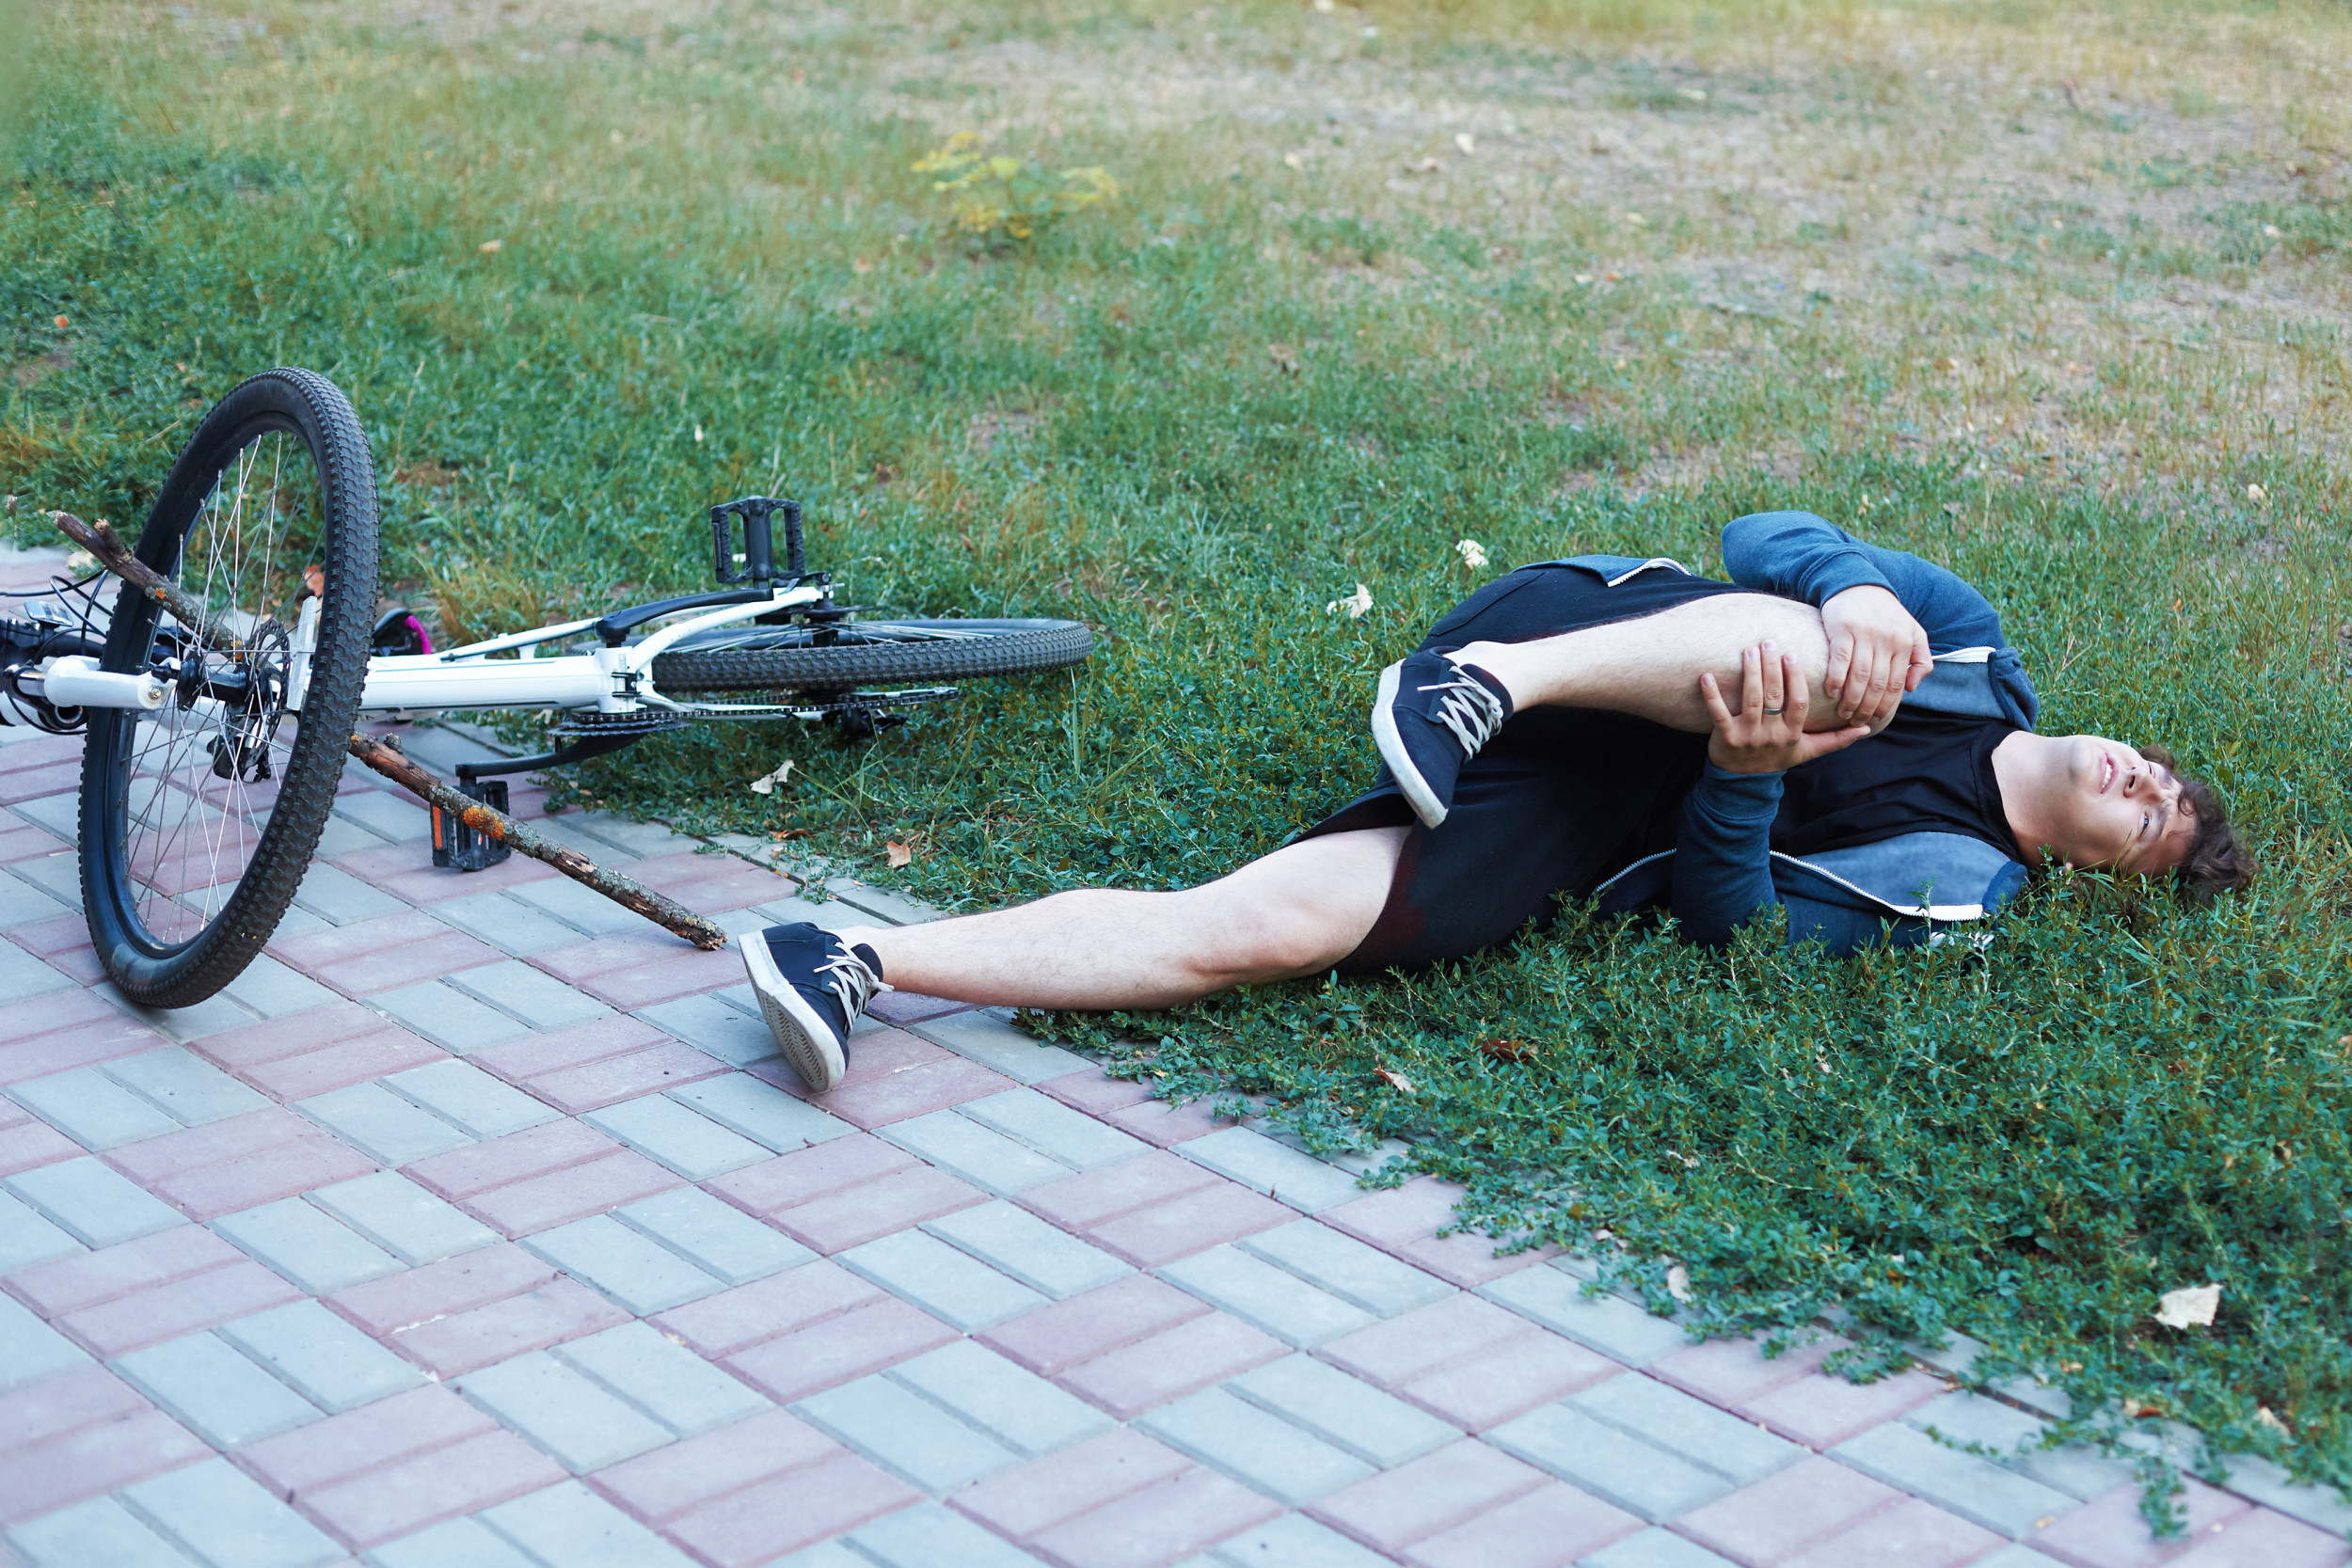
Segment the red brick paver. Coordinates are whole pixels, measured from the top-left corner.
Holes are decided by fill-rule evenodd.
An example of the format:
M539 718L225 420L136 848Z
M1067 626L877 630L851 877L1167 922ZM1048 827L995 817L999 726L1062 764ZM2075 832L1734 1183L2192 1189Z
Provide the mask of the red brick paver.
M1041 1532L1032 1544L1051 1560L1070 1568L1160 1568L1281 1513L1280 1505L1215 1472L1198 1468L1124 1497Z
M208 1448L106 1370L87 1366L0 1398L0 1524L15 1524L209 1455Z
M1544 1486L1549 1480L1541 1472L1475 1440L1464 1439L1329 1496L1308 1509L1310 1513L1376 1550L1400 1556L1406 1548L1451 1530Z
M449 1377L628 1321L630 1314L510 1243L498 1243L459 1257L351 1288L326 1298L338 1311L437 1377Z
M1812 1457L1685 1515L1675 1524L1676 1531L1746 1568L1777 1568L1791 1559L1850 1530L1904 1499L1900 1492L1823 1457Z
M1406 1560L1417 1568L1559 1568L1644 1528L1642 1520L1575 1488L1551 1481L1456 1526L1419 1541L1406 1554Z
M240 1025L193 1041L190 1048L257 1089L283 1102L307 1098L447 1057L447 1053L356 1003L340 1001L274 1020Z
M1323 1358L1379 1385L1472 1432L1482 1431L1625 1370L1617 1363L1546 1331L1479 1297L1458 1294L1332 1340L1316 1353Z
M238 1463L352 1549L362 1550L460 1514L469 1513L564 1479L564 1468L445 1388L427 1386L250 1446L236 1454Z
M883 1369L960 1338L956 1331L903 1301L885 1297L800 1330L772 1338L727 1358L724 1365L744 1380L781 1402L787 1402Z
M270 1106L206 1125L124 1146L105 1154L107 1162L200 1221L374 1171L378 1164L294 1112Z
M707 1357L717 1359L817 1325L882 1296L881 1290L829 1260L815 1262L680 1307L651 1320L656 1325Z
M977 1334L977 1338L1028 1369L1048 1377L1131 1344L1157 1332L1211 1313L1208 1304L1152 1276L1137 1274L1023 1315Z
M2212 1534L2217 1546L2236 1522L2254 1512L2251 1503L2190 1478L2183 1478L2185 1490L2183 1535L2165 1541L2156 1541L2138 1513L2139 1487L2128 1483L2102 1496L2034 1536L2033 1548L2074 1568L2148 1568L2173 1560L2185 1541L2201 1541Z
M1067 1369L1055 1380L1120 1419L1129 1418L1288 1354L1289 1347L1233 1317L1211 1312Z
M1197 1468L1190 1460L1131 1428L1121 1427L1089 1439L1070 1449L982 1481L950 1498L951 1505L1013 1541L1025 1543L1078 1516Z
M420 911L405 911L271 942L271 950L291 965L351 997L368 995L503 959L504 954Z

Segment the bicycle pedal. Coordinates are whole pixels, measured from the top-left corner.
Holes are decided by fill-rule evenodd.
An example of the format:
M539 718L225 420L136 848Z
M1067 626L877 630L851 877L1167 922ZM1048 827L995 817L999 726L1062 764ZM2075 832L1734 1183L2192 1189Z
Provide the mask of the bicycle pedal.
M469 827L462 818L435 804L431 806L432 863L435 867L476 872L504 862L513 853L510 845ZM457 787L468 797L504 814L509 805L508 783L504 779L461 780Z

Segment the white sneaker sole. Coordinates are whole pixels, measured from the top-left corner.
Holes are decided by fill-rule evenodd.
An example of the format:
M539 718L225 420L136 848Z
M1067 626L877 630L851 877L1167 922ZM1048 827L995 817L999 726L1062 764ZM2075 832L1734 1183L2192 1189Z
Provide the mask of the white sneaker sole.
M738 939L754 992L759 999L763 1016L776 1044L809 1088L819 1095L836 1087L847 1070L843 1047L825 1020L804 1002L782 974L762 937L755 932Z
M1446 819L1448 809L1439 803L1433 789L1413 764L1395 723L1394 706L1403 661L1395 662L1383 670L1370 718L1378 752L1420 820L1433 830Z

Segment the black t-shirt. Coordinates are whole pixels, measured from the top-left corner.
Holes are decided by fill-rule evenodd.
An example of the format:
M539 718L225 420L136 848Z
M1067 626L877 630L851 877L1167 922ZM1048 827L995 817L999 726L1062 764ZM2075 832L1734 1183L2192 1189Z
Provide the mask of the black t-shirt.
M1783 800L1770 835L1772 849L1799 856L1873 843L1914 832L1955 832L1983 840L2025 864L2026 858L2008 824L1991 761L1992 752L2016 727L2000 721L1922 711L1904 705L1885 731L1785 773Z

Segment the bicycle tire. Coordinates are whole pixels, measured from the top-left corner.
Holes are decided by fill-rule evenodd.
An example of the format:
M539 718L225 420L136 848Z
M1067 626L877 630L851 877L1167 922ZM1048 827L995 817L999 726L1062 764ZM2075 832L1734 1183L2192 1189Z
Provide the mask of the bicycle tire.
M1092 633L1081 623L1057 620L910 620L849 624L837 629L845 641L815 645L806 627L716 631L685 640L651 661L656 688L671 690L837 690L874 685L945 681L1044 671L1079 663L1091 652Z
M377 582L377 515L372 450L347 398L322 375L282 367L256 374L230 391L205 416L168 474L135 546L137 557L208 602L216 615L234 610L240 648L192 653L184 640L172 644L181 658L242 670L251 692L278 691L275 708L250 696L240 712L183 686L155 713L90 709L80 800L81 878L90 938L107 975L131 1002L162 1008L192 1006L234 981L269 940L309 866L338 788L364 681ZM110 672L142 672L176 626L144 592L123 583L111 618L101 666ZM317 641L299 714L283 703L291 655L273 655L273 633L293 627L303 566L313 562L326 573ZM298 538L314 520L316 540Z

